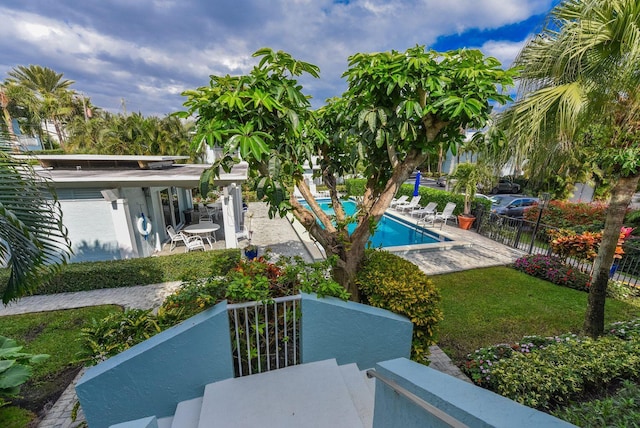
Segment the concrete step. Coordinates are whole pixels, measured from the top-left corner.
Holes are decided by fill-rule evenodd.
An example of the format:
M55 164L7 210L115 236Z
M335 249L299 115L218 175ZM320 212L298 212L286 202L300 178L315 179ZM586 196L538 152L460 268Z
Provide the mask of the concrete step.
M170 417L165 417L157 419L157 424L158 428L172 428L172 425L174 417L172 416L168 416Z
M366 375L360 371L357 365L354 363L345 365L339 366L342 375L352 400L361 420L365 428L371 428L373 424L374 403L375 399L374 394L367 383Z
M286 428L291 427L317 427L352 428L364 426L354 405L340 369L334 359L294 366L245 377L226 380L206 385L200 417L199 428L223 427L252 428L257 426Z
M180 402L177 406L173 419L173 423L170 428L198 428L203 399L203 397L198 397L193 399Z

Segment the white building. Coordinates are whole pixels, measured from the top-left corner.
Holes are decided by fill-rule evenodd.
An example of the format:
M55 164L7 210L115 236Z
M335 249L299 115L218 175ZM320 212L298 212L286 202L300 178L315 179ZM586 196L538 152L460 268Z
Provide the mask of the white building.
M49 180L56 192L62 208L64 224L67 228L73 251L72 261L114 260L149 256L160 250L168 238L166 227L171 225L178 229L185 225L188 215L185 211L193 210L192 189L198 187L200 174L211 165L175 164L179 160L189 159L183 156L121 156L99 155L40 155L36 156L16 156L25 159L37 159L41 165L35 171L41 176ZM247 163L240 162L230 173L221 173L214 185L223 187L221 227L224 232L226 248L237 248L236 234L242 227L242 200L240 184L247 180ZM140 231L141 217L145 217L144 225L151 225L148 235Z

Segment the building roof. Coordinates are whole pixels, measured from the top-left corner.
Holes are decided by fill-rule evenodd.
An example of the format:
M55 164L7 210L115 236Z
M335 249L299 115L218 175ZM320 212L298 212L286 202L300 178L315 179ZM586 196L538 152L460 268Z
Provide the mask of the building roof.
M176 164L175 161L189 159L185 156L130 156L96 155L38 155L34 156L19 155L15 158L39 160L41 166L34 169L41 176L50 180L55 188L78 188L101 187L109 188L126 187L149 187L172 186L190 188L198 186L202 172L212 166L207 164ZM246 181L248 173L248 166L246 162L239 162L228 174L221 170L219 176L215 181L215 185L227 185L233 183L240 183Z

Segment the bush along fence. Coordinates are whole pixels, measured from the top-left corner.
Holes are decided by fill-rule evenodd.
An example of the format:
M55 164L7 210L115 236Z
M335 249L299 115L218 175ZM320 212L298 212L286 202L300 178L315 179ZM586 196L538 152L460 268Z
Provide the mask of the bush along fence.
M593 267L593 261L600 239L601 234L586 232L576 234L537 222L521 218L515 218L497 215L480 209L476 214L476 229L477 233L508 246L521 250L533 255L555 256L565 264L586 274L590 275ZM627 235L626 239L621 236L620 251L611 268L611 279L636 287L640 287L640 240L634 239Z

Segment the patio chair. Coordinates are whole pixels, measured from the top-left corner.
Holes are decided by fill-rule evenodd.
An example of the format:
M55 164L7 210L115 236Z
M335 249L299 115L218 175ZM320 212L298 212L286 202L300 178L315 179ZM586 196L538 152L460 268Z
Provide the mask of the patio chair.
M398 211L405 212L403 211L408 211L421 208L420 207L419 202L421 198L420 194L419 196L413 196L410 202L407 203L407 202L397 205L395 209Z
M437 209L437 203L435 202L430 202L423 208L416 209L411 212L411 216L414 217L419 217L421 218L427 215L434 215Z
M195 250L199 250L206 251L206 248L203 240L202 237L201 237L197 235L193 235L195 236L186 237L185 244L185 252L193 251Z
M391 202L389 207L391 208L395 208L398 204L400 204L404 203L408 201L408 197L407 195L403 195L398 198L393 198L392 202Z
M453 215L453 211L454 211L456 207L456 203L448 202L442 212L436 213L434 217L434 225L436 221L442 222L441 229L443 224L446 224L449 219L454 219L457 225L458 219L457 221L457 216Z
M176 247L177 243L182 242L186 244L186 238L184 234L175 231L175 230L172 225L168 225L166 229L171 241L170 252L172 252L175 247Z

